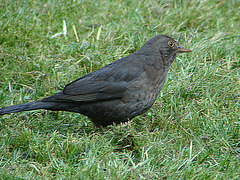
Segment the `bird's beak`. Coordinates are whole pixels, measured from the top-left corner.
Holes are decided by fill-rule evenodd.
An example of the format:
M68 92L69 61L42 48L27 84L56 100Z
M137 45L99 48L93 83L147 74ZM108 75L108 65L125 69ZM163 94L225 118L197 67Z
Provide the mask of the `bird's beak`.
M177 49L178 53L193 52L189 49L184 47L178 47Z

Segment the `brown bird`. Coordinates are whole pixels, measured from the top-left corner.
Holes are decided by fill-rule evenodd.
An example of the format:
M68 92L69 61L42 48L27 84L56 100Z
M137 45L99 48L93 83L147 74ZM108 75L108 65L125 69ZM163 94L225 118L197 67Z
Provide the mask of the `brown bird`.
M147 111L153 104L161 90L164 84L166 77L171 65L176 57L177 53L191 52L191 50L183 47L180 47L174 39L166 35L159 35L152 38L143 45L140 50L130 55L116 61L100 69L90 73L66 85L63 91L41 100L13 106L7 107L0 109L0 115L23 111L42 109L57 111L67 111L79 113L89 117L93 123L103 131L103 127L116 123L125 122Z

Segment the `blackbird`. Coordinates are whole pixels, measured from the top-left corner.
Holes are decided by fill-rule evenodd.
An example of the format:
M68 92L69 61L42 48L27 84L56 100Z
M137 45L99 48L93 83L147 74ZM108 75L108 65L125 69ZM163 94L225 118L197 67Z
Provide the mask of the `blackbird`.
M63 90L49 97L36 101L18 105L7 107L0 109L0 115L23 111L42 109L57 111L66 111L79 113L89 117L94 124L102 130L105 127L114 123L118 124L121 122L125 122L147 111L153 104L161 90L164 84L166 77L171 65L176 57L177 53L191 52L191 50L184 47L180 47L174 39L166 35L157 35L148 41L136 52L130 55L120 59L104 67L85 75L74 81L66 85Z

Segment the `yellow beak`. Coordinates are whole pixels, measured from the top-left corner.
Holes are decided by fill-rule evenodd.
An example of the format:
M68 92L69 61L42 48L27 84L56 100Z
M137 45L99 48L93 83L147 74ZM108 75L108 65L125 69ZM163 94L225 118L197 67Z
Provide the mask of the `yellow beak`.
M189 49L184 47L178 47L177 49L178 53L193 52Z

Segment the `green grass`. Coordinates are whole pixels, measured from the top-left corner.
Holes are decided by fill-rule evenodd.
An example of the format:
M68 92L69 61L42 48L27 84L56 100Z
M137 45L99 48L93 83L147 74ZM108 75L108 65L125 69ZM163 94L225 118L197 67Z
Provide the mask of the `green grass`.
M0 117L0 179L7 179L224 179L240 179L240 74L240 37L239 33L240 25L240 4L239 0L225 1L202 0L160 1L148 0L128 1L112 0L104 1L53 1L16 1L4 0L0 4L0 106L4 107L41 99L59 91L68 83L88 73L136 51L149 39L158 34L167 34L175 38L183 46L192 49L192 53L179 55L171 68L165 85L153 107L145 114L137 117L126 125L106 127L106 134L102 134L86 117L75 113L46 111L42 110L5 115ZM66 23L67 31L66 35L53 36L63 32L64 20Z

